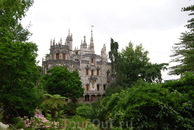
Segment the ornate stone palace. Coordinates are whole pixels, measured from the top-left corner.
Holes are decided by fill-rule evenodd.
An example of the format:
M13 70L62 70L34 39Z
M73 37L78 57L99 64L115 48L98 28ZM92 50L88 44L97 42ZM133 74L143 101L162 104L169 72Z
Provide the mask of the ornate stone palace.
M82 43L81 41L80 49L76 48L74 50L72 49L73 45L73 41L72 34L70 36L70 30L68 35L64 44L62 44L62 40L61 38L59 43L55 43L55 39L51 40L50 43L50 52L42 62L42 75L47 74L47 70L55 66L64 66L70 71L78 71L81 78L82 84L83 89L84 87L84 92L83 97L80 97L79 102L93 102L105 95L105 92L109 84L111 79L110 77L111 65L108 61L106 51L106 47L104 44L101 51L101 55L99 55L95 54L94 49L93 31L91 29L91 34L90 43L91 44L87 45L85 35Z

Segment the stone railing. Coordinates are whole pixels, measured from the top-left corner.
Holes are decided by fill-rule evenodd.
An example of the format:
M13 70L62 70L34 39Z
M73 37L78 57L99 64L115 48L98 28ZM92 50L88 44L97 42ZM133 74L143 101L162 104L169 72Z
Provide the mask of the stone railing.
M86 94L91 95L99 95L97 94L101 95L105 94L105 91L103 90L98 90L100 91L96 90L90 90L88 91L84 91L84 95L88 95Z

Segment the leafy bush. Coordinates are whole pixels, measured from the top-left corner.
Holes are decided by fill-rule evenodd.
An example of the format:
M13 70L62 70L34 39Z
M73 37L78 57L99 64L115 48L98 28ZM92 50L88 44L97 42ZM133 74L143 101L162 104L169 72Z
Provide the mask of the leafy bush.
M179 92L187 95L189 100L191 100L194 104L194 73L190 72L186 72L188 73L184 73L179 80L175 80L167 81L161 85L163 86L161 87L167 88L171 91L176 90Z
M44 116L39 110L36 110L35 116L30 118L26 117L26 116L22 118L20 117L17 118L17 122L15 123L14 127L19 128L30 129L28 128L33 129L45 129L45 130L49 129L53 129L62 128L63 126L62 127L63 123L62 124L63 120L62 120L59 122L47 120Z
M133 86L133 87L123 91L120 93L113 94L113 95L102 100L99 107L98 113L98 117L101 117L102 121L106 121L110 126L126 129L132 128L142 130L140 129L148 130L155 129L159 130L168 129L194 129L194 122L193 113L194 111L192 102L187 100L187 95L182 94L175 90L170 92L167 88L162 88L160 84L139 83L138 86Z
M119 86L114 86L116 87L113 86L111 86L107 88L106 92L106 96L111 96L112 94L119 93L123 90L123 88Z
M76 113L76 108L80 105L77 103L70 102L70 104L69 102L65 108L64 106L64 110L68 116L74 116Z
M76 115L78 115L87 119L91 119L89 120L93 119L94 115L94 111L90 106L84 105L82 106L81 106L77 108L76 109Z

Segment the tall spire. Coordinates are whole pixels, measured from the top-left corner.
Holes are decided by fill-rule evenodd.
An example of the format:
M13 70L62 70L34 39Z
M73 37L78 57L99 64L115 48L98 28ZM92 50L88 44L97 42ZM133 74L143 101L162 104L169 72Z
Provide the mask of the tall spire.
M93 32L92 28L95 26L91 25L91 32L90 45L90 50L93 51L94 54L94 45L93 36Z
M60 43L62 46L62 38L60 38Z
M92 28L95 26L91 25L91 37L90 41L93 42L93 32Z
M86 39L85 41L86 36L84 34L84 43L86 43Z
M50 46L52 46L52 38L50 41Z
M81 43L82 50L83 49L87 49L86 36L84 34L84 42Z
M53 44L54 46L55 44L55 39L54 37Z

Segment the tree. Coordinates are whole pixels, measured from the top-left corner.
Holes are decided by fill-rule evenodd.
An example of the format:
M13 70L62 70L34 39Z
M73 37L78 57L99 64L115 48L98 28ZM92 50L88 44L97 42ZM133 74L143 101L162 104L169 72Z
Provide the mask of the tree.
M194 72L194 67L193 69L194 64L194 60L193 62L194 56L194 19L192 18L186 22L188 22L189 23L185 26L190 30L187 32L181 33L180 40L180 42L175 44L173 47L173 54L170 56L173 57L173 58L171 62L175 62L179 64L171 67L171 71L168 73L171 75L179 75L189 71ZM188 15L194 15L193 10L194 12L194 5L191 5L191 6L183 8L182 7L182 11L190 11L192 12Z
M130 86L134 83L141 79L147 82L154 82L161 83L162 79L161 76L161 70L168 69L165 67L169 64L165 63L157 64L158 63L153 64L150 62L149 61L148 55L148 51L145 51L142 45L143 44L137 45L134 49L134 46L132 42L129 42L128 46L124 49L122 50L121 54L120 54L125 67L125 71L123 71L124 77L124 82Z
M5 114L9 113L15 116L33 116L35 108L40 104L42 90L37 86L36 85L40 76L40 73L39 68L36 64L36 58L37 54L34 52L38 49L36 45L32 43L10 42L4 43L0 44L0 67L1 65L0 72L0 102L2 102L5 110Z
M111 86L113 87L120 86L125 87L125 85L123 81L124 77L124 76L123 72L125 71L125 67L122 60L120 55L118 51L119 46L117 42L115 42L111 37L111 50L109 52L109 57L111 61L111 67L112 71L111 69L112 73L111 71L112 74L113 82Z
M95 114L94 116L94 110L90 107L92 106L86 105L85 104L76 108L76 115L78 115L85 118L86 119L90 119L90 120L94 119Z
M10 115L9 118L20 116L33 116L34 114L35 108L39 106L41 99L42 95L42 91L36 84L39 79L41 72L40 74L39 67L35 64L37 64L36 60L37 54L37 45L33 43L29 42L25 42L28 38L29 34L28 30L23 28L20 23L21 19L24 17L26 12L33 2L33 0L0 0L0 18L1 16L0 23L0 67L1 65L0 72L0 102L2 102L4 110L5 110L4 115L4 119L8 120L8 115Z
M193 113L194 111L192 102L188 101L186 95L180 93L175 90L170 92L168 89L161 87L161 84L152 83L152 84L148 83L140 82L131 88L129 88L119 93L114 94L111 96L101 100L98 112L99 118L104 117L108 124L118 128L127 129L131 128L139 130L153 130L158 129L156 130L171 129L194 129ZM102 112L105 115L101 115Z
M28 11L29 7L31 7L34 1L32 0L1 0L0 3L0 18L1 16L0 23L0 41L2 41L6 39L17 41L23 41L21 42L28 40L28 39L31 34L28 30L28 27L24 29L21 24L21 19L25 16L27 11Z
M50 110L51 114L52 121L53 120L59 119L58 118L57 116L56 118L56 112L60 113L60 111L64 106L66 104L65 99L68 99L65 97L63 97L57 94L53 95L49 94L44 94L45 97L44 98L41 104L41 107L42 105L45 109Z
M115 42L111 37L111 50L109 52L109 57L111 61L111 66L113 67L111 67L113 75L114 73L115 75L115 70L116 72L115 67L115 62L117 61L118 55L118 50L119 46L117 42Z
M76 71L71 72L66 69L65 67L61 66L56 66L48 70L48 74L44 75L43 78L43 86L44 86L46 91L50 94L58 94L65 97L69 98L74 99L81 97L83 95L84 89L82 87L82 81L81 83L80 78L78 72Z
M188 96L188 100L191 100L194 104L194 74L191 72L184 72L186 73L182 74L181 78L177 80L173 80L167 81L161 85L163 86L161 87L167 88L171 91L176 90L179 92L184 94Z
M170 64L166 63L162 63L160 64L154 63L156 64L149 63L143 68L141 68L141 78L145 80L144 81L151 83L152 82L161 83L162 81L162 77L161 70L167 70L167 66Z

